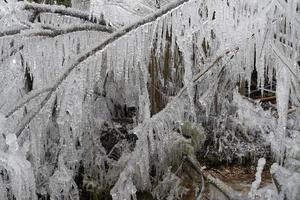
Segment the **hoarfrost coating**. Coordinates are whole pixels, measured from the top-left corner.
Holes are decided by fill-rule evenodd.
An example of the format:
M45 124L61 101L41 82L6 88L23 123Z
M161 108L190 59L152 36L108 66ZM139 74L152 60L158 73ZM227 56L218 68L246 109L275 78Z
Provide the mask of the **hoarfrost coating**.
M187 121L210 128L210 132L219 153L223 152L227 159L246 154L254 145L243 141L236 133L238 127L242 127L241 135L249 140L254 136L264 145L271 145L272 154L278 163L283 165L286 158L300 160L299 134L300 66L300 0L255 0L251 1L235 0L192 0L166 1L109 1L91 0L90 13L60 6L32 4L27 2L0 2L0 95L1 165L9 181L5 182L0 178L1 195L7 193L3 198L36 199L37 194L55 199L79 199L79 170L83 168L86 175L84 180L89 184L96 184L100 188L112 188L110 192L113 199L136 199L136 191L150 191L158 198L166 191L161 184L151 181L151 171L155 169L155 177L165 177L164 181L178 186L175 191L169 191L169 200L180 194L180 189L169 169L169 158L178 159L172 152L174 144L189 144L184 148L194 153L195 149L178 129ZM257 171L257 179L252 185L250 199L297 199L290 191L299 194L297 189L299 185L297 167L286 169L275 164L272 168L274 176L284 187L278 193L274 187L259 189L261 171L264 164L260 159ZM269 90L276 90L276 114L262 108L258 101L253 102L239 93L236 87L243 82L247 84L250 94L253 71L257 73L257 87L262 94ZM105 133L121 134L122 126L126 126L126 138L118 139L118 143L111 147L105 143ZM154 98L159 84L172 89ZM166 105L154 112L155 100L163 98ZM124 116L131 121L121 124L120 120ZM121 15L114 15L116 6ZM276 78L276 89L271 86ZM271 88L265 88L268 83Z

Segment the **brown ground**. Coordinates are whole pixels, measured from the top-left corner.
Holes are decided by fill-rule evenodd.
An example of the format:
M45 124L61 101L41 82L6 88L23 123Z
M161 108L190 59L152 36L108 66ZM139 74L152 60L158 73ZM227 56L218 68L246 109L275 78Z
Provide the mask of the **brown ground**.
M205 170L213 176L218 178L230 186L237 191L248 193L250 189L252 182L255 180L256 166L248 166L235 165L231 166L221 166L217 168L208 168ZM191 170L188 169L182 176L184 179L184 186L189 188L189 192L181 199L185 200L195 200L195 191L191 179L195 179L200 180L197 174ZM262 182L260 186L266 186L272 182L270 172L269 174L270 168L270 163L267 163L262 174ZM209 195L208 184L206 184L205 190L202 200L209 200Z

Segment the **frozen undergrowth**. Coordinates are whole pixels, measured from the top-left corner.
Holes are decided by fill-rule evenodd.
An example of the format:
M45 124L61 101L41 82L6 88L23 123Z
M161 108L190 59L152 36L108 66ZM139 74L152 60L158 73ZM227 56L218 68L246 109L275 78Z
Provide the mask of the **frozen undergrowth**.
M108 188L114 185L111 193L114 199L128 199L135 196L136 190L161 191L156 186L161 184L151 182L150 169L155 168L155 178L159 179L169 173L166 158L170 145L185 138L176 131L181 123L188 121L214 127L212 133L218 151L242 154L248 151L249 146L243 146L240 135L236 132L236 127L242 127L241 134L251 141L257 131L267 144L271 144L273 154L279 163L284 163L283 157L299 158L299 93L299 27L300 1L264 0L247 1L231 0L226 1L210 0L190 0L161 16L157 16L142 26L138 26L100 51L93 53L73 70L51 95L40 112L34 117L26 128L22 130L23 120L36 110L39 103L45 99L47 92L34 99L16 112L0 128L5 137L12 133L20 133L18 139L20 144L31 143L27 158L32 166L28 170L33 170L34 176L29 179L37 185L37 191L41 195L59 196L58 188L64 184L64 198L74 195L78 199L78 192L74 181L81 165L86 171L86 181L97 181L100 188ZM25 37L21 33L10 36L2 36L0 40L1 52L0 63L1 69L0 110L4 115L25 95L52 85L60 74L72 64L74 59L90 51L89 46L102 42L109 34L93 31L86 31L77 33L63 34L53 38L37 36ZM150 59L152 54L159 58L165 54L168 43L172 60L178 47L184 68L183 82L185 88L177 97L168 97L169 104L158 114L151 116L148 88ZM137 112L133 119L134 128L131 132L138 137L134 150L129 148L130 144L126 139L120 139L121 142L110 150L118 149L122 152L118 159L113 159L101 143L101 135L104 124L108 124L112 130L118 129L114 114L117 110L117 104L127 108L136 108ZM276 78L277 113L278 117L243 98L235 90L237 83L244 81L250 85L252 72L257 71L258 87L262 89ZM40 23L56 27L84 23L82 20L44 13L32 23ZM0 19L0 31L7 31L7 24L23 25L23 21L18 18L10 19L6 15ZM169 77L176 77L175 62L171 60ZM3 158L10 155L2 143ZM36 198L29 188L24 188L24 192ZM19 193L16 188L12 194L20 200ZM200 79L195 81L199 72L206 72ZM238 150L229 147L235 143L242 144L235 146ZM289 109L296 109L292 113L288 115ZM25 17L21 10L15 9ZM229 159L233 154L227 154ZM19 183L12 183L17 187ZM156 71L165 71L160 68Z

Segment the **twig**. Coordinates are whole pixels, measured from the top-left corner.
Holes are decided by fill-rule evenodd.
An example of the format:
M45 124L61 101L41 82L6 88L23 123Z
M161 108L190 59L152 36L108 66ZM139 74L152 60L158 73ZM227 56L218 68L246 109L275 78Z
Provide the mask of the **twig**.
M197 198L197 200L201 200L202 196L203 193L205 189L205 185L204 176L205 175L201 174L201 190Z
M61 28L48 25L41 24L41 29L34 30L26 27L21 27L17 29L10 30L2 32L0 32L0 37L11 36L17 35L19 34L23 36L42 36L53 37L74 32L83 31L95 31L111 33L115 30L113 28L105 25L97 24L86 24L72 25L67 27Z
M74 25L64 28L58 28L50 26L42 25L43 30L38 30L35 32L29 32L27 35L25 31L25 35L27 36L40 36L55 37L61 35L70 33L74 32L83 31L95 31L111 33L113 32L113 29L110 27L102 25L94 24L82 24L78 26Z
M0 37L8 36L15 35L21 33L21 31L27 29L27 27L19 27L18 29L14 29L5 31L4 32L0 32Z
M51 90L53 88L51 87L48 87L44 88L40 90L35 90L28 95L27 95L21 99L22 100L18 102L14 108L7 112L6 117L6 118L10 117L13 113L19 109L31 100L36 97L42 94Z
M271 47L274 53L280 60L288 69L291 73L296 79L297 80L298 78L294 71L290 68L294 65L288 60L289 59L286 57L283 55L282 54L276 47L274 44L271 44ZM288 59L284 59L286 58L287 58Z
M218 62L222 60L222 58L228 55L233 52L235 53L240 49L237 47L232 50L224 52L226 53L222 55L217 57L213 62L208 65L208 67L206 67L204 71L201 71L193 77L193 83L198 82L200 78L213 68ZM184 87L179 91L177 95L178 97L182 95L183 93L187 88L186 86ZM233 55L232 54L230 59L231 59Z
M296 108L292 108L288 110L288 114L292 113L296 111Z
M79 25L73 25L69 27L62 28L58 28L46 25L42 25L42 28L47 29L49 29L53 31L53 34L50 36L54 37L58 35L66 34L68 33L80 31L98 31L110 33L114 32L114 29L111 27L105 25L91 24L81 24Z
M257 100L261 100L259 101L263 102L269 101L276 100L276 96L272 96L268 97L263 97L255 99Z

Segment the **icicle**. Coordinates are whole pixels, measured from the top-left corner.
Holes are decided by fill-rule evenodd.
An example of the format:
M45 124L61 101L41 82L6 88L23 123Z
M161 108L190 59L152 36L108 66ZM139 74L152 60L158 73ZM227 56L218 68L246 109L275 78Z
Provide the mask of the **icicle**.
M9 173L9 177L11 181L12 192L16 199L20 200L24 200L37 199L35 191L35 180L32 169L31 165L26 159L24 153L27 152L22 152L19 148L17 141L16 135L12 134L8 134L6 139L6 143L9 147L8 153L3 153L5 152L0 151L0 165L6 169Z
M283 66L277 70L277 76L276 74L277 79L276 96L277 103L278 117L277 135L278 145L280 146L273 147L273 152L274 150L277 157L277 159L281 164L283 163L285 148L285 144L287 121L288 108L290 91L290 75L288 71L285 66Z

